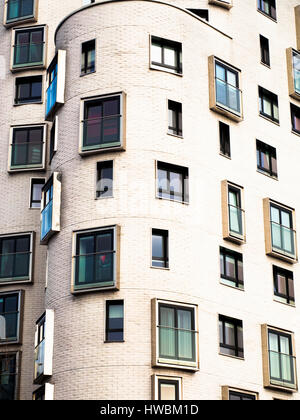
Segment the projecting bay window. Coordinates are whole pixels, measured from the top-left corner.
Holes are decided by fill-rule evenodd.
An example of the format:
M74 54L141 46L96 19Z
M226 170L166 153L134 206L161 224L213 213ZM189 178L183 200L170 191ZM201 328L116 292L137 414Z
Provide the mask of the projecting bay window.
M236 185L225 180L221 182L222 202L222 214L223 234L223 238L234 242L241 243L246 242L245 227L243 204L243 187Z
M82 125L80 145L80 153L83 155L87 153L109 150L124 150L125 146L124 127L125 104L124 95L120 93L82 101Z
M178 377L158 375L152 375L152 400L182 400L182 378Z
M295 223L295 217L294 210L272 201L267 198L263 200L265 233L265 238L266 254L275 257L286 260L287 261L293 263L297 261L296 232L294 229Z
M39 68L44 67L45 63L45 27L29 27L31 28L15 29L13 30L14 40L13 51L12 66L12 70L15 70L27 68Z
M275 328L267 325L262 325L262 342L263 362L264 386L269 388L280 389L292 392L297 391L297 382L296 363L294 337L293 333Z
M283 269L277 266L273 266L274 290L274 299L280 302L293 306L295 305L294 282L293 278L293 274L291 271Z
M73 260L73 278L72 293L83 291L117 289L119 288L119 230L117 226L102 228L78 232L74 233L73 245L74 249Z
M49 383L45 383L44 385L40 387L34 392L32 396L32 400L38 401L39 400L41 401L46 400L54 400L54 385Z
M279 123L279 118L278 99L277 95L261 87L259 87L259 109L260 115L266 118L275 122L275 123Z
M189 203L189 172L188 168L157 161L157 197L159 198L166 199L183 203Z
M58 136L58 117L56 116L53 121L50 133L50 137L49 154L49 162L51 165L51 162L57 150Z
M41 212L41 244L47 244L51 236L55 233L60 231L60 218L61 196L61 174L55 171L53 174L43 187L42 189Z
M223 7L227 9L231 9L233 6L233 0L209 0L209 2L207 3L212 4L218 6Z
M152 302L152 311L153 355L152 366L170 366L195 370L198 368L198 350L197 346L198 334L196 326L196 307L192 305L183 305L171 302L154 299Z
M291 104L291 115L292 131L300 135L300 108L296 106L293 104Z
M106 301L106 342L120 342L124 341L124 301L114 300L116 301Z
M36 324L35 337L35 353L34 376L34 383L41 383L45 379L52 375L53 344L54 328L54 311L47 309L43 316L38 320Z
M20 357L20 352L10 352L6 353L0 353L0 401L18 400L18 382L19 377L18 375L19 371Z
M37 21L38 4L38 0L7 0L5 3L5 14L6 19L5 24L7 26L18 24L20 22Z
M222 386L222 400L245 401L252 401L259 400L259 396L257 392L249 391L235 388L227 386Z
M244 290L243 267L243 258L242 254L236 252L222 247L220 247L220 260L221 282L222 284L226 285L240 289Z
M243 119L242 98L242 92L240 88L241 81L240 70L234 67L229 65L213 56L209 56L209 87L210 109L222 114L236 121L240 121Z
M151 68L154 69L163 70L172 73L178 74L182 74L182 45L181 43L165 39L153 36L151 36Z
M289 95L294 98L300 100L300 52L292 48L288 48L286 51L287 59L287 71L288 77Z
M22 234L6 235L0 237L0 284L6 284L32 281L32 261L33 233L26 233Z
M264 14L275 20L276 20L276 0L257 0L258 4L258 10Z
M58 50L58 51L52 62L48 68L47 73L47 78L48 86L46 94L46 120L52 120L53 116L59 107L64 104L65 86L66 57L66 50Z
M243 325L242 321L221 315L219 315L219 326L220 348L220 354L232 356L240 358L244 358L243 333Z

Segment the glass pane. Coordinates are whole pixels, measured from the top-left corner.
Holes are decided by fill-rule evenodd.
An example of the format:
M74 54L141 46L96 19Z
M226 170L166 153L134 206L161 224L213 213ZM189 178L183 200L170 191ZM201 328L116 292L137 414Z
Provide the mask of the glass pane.
M162 47L161 49L160 45L154 44L152 44L151 49L151 58L152 62L161 63L162 63Z
M286 284L286 278L284 276L278 275L277 275L277 289L278 293L282 294L286 296L287 295Z
M164 47L164 64L168 65L169 66L176 67L176 51L172 48L168 47Z
M225 322L225 344L229 345L234 346L236 345L235 341L234 326L234 325L227 322Z
M269 116L272 116L272 104L270 99L266 97L263 97L263 112Z
M175 327L175 310L172 308L161 306L160 307L160 325L162 326Z
M233 72L232 72L229 70L227 70L227 82L231 85L237 87L237 74Z
M216 78L224 81L226 80L226 73L224 67L223 67L218 64L217 63L215 67L216 71Z
M160 386L160 400L176 400L176 386L175 384L163 383L161 381Z
M226 256L226 274L227 276L235 279L236 277L235 263L235 259L234 258L230 256Z
M276 207L271 206L270 211L271 209L271 221L275 222L279 224L280 222L279 209L275 208Z
M269 333L269 350L272 351L278 352L279 351L278 342L278 337L277 335L270 332Z

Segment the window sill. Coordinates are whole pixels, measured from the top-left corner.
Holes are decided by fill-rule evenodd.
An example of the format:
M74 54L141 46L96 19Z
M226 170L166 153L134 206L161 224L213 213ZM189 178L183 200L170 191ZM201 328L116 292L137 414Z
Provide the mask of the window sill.
M258 12L265 17L269 18L270 20L276 23L277 23L277 19L272 18L272 17L259 9L257 9Z
M180 369L182 370L197 371L199 370L198 365L196 362L191 363L178 361L175 360L157 359L157 361L154 367L161 367L159 366L166 367Z
M104 343L106 344L115 343L113 344L118 343L124 343L125 341L126 340L115 341L105 340Z
M111 199L115 197L113 196L109 196L105 197L95 197L95 200L98 201L109 199Z
M171 70L172 69L165 68L167 67L153 65L151 64L149 68L151 69L149 70L153 70L160 71L166 73L172 74L176 76L183 77L183 73L176 72Z
M102 292L111 291L115 290L116 291L120 289L114 284L115 285L105 286L95 286L87 285L86 287L82 288L79 289L74 287L74 285L73 284L71 292L73 295L77 295L85 293L96 292Z
M37 102L33 102L19 103L14 103L13 105L14 107L18 107L26 105L42 105L43 103L43 101L35 101Z
M230 10L233 6L232 2L229 3L217 0L209 0L209 4L213 4L214 5L219 6L228 10Z
M235 286L232 286L228 284L222 282L222 278L221 277L220 284L223 286L225 286L238 291L245 292L245 288L239 288Z
M125 150L124 146L119 143L115 146L101 147L98 148L88 149L85 150L81 148L79 154L81 157L88 156L94 154L96 154L108 152L114 152L112 151L120 152L125 151Z
M229 355L219 352L219 355L222 356L234 359L239 360L244 362L245 361L245 357L241 357L230 355Z
M4 285L6 286L11 284L26 283L32 283L32 279L28 277L27 278L13 279L15 278L0 279L0 288L3 284Z
M291 132L291 133L296 135L300 137L300 132L298 132L292 129Z
M240 115L233 112L226 108L221 106L216 103L211 106L210 108L211 110L228 118L236 122L240 122L243 121L243 116L241 113Z
M12 66L10 70L12 71L10 72L15 72L28 70L39 69L45 69L45 63L41 63L39 64L34 65L27 64L29 65Z
M266 116L261 114L262 113L259 113L259 117L260 117L278 126L280 126L280 123L276 121L275 121L270 118Z
M170 268L168 267L162 267L152 266L151 264L150 268L153 269L159 270L170 271Z
M264 175L268 178L272 179L276 181L278 181L278 177L273 176L268 174L265 172L261 170L257 169L257 173Z
M37 22L37 18L33 15L29 15L31 16L22 17L14 19L6 20L5 24L3 25L8 28L12 26L15 26L21 24L32 22Z
M271 69L271 66L267 64L262 61L260 61L260 64L269 69Z
M185 201L181 201L173 200L168 198L162 197L160 197L156 195L156 199L161 200L172 202L179 204L188 205L191 203Z
M244 235L244 237L241 237L233 235L229 232L229 235L223 238L224 240L236 243L236 244L241 245L246 243L246 239Z
M271 381L266 385L265 386L266 388L275 389L273 390L283 391L291 393L296 392L298 391L298 387L295 383L295 385L291 387L289 387L282 385L282 386L271 382Z
M17 340L12 341L14 340L10 341L0 340L0 347L2 346L17 345L21 345L21 343L19 339L15 339Z
M96 73L96 70L86 73L82 73L81 72L80 77L84 77L89 75L92 74Z
M267 253L268 256L281 260L285 261L291 264L294 264L298 262L298 258L295 256L289 256L272 249L271 251Z
M291 304L284 302L280 300L280 297L276 298L278 297L274 296L273 299L274 302L282 304L291 308L296 308L296 305L295 304Z
M36 167L25 167L15 168L11 168L7 171L10 173L24 172L33 171L45 171L45 167L43 166L38 166Z
M167 132L167 136L168 135L176 138L183 139L185 138L181 135L177 135L172 133Z
M231 156L228 156L220 152L219 151L219 155L223 157L229 159L227 160L232 160Z

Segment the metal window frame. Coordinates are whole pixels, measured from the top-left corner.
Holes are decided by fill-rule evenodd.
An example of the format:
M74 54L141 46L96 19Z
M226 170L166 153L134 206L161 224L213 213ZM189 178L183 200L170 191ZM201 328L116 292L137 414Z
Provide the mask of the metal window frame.
M238 319L219 314L218 321L219 319L219 325L221 322L222 328L222 333L224 342L225 340L225 323L227 323L233 325L234 329L234 338L235 342L234 346L233 346L221 341L221 337L219 337L220 354L231 357L233 356L240 359L244 359L244 339L243 342L243 348L239 347L238 346L238 327L242 327L242 333L244 336L243 325L243 321ZM222 352L222 348L235 351L235 355L231 355ZM242 356L239 355L239 353L242 353Z

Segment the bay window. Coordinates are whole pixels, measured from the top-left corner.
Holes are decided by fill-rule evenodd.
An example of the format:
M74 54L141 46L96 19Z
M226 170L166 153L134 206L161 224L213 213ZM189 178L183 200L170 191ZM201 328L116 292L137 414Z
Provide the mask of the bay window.
M244 210L243 209L243 187L236 185L225 180L221 182L222 202L222 208L223 230L223 235L224 239L230 240L234 242L240 243L245 242L246 238L245 233Z

